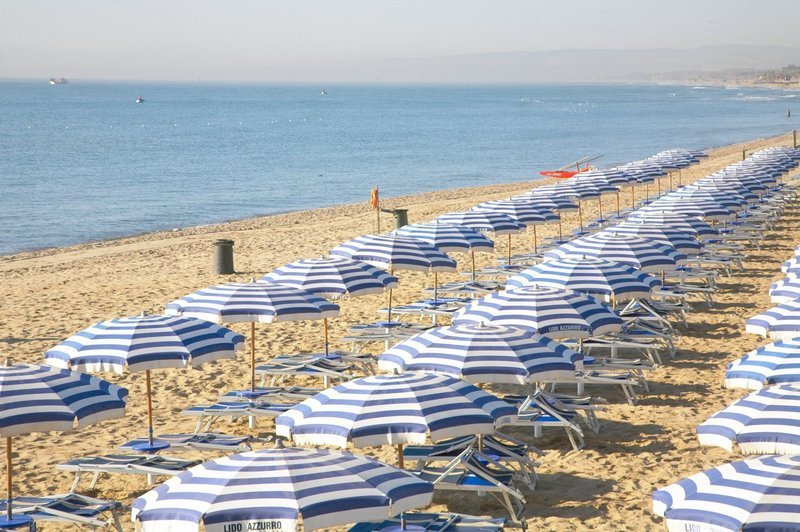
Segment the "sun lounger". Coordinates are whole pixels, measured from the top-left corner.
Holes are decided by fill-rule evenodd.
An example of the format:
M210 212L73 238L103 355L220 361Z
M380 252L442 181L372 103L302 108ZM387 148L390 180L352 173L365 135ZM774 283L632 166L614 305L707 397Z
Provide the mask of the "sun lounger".
M256 366L255 373L262 376L261 386L278 386L289 376L322 377L325 388L329 387L331 379L346 380L352 379L354 365L324 358L314 358L308 360L291 363L285 360Z
M408 512L400 516L377 523L369 522L356 524L350 528L348 532L396 532L400 530L435 532L500 532L506 523L506 519L498 518L480 517L460 514L446 513L441 514Z
M361 324L352 326L341 340L351 344L351 351L358 353L363 345L373 343L383 343L387 351L391 345L414 336L433 327L433 325L427 324L415 324L396 322L376 322L369 324Z
M428 464L438 462L449 462L470 447L476 448L484 454L498 462L510 466L515 466L516 477L533 490L538 479L536 468L542 464L529 458L528 454L532 451L541 454L539 450L525 443L503 434L498 433L480 438L474 436L468 436L446 440L429 445L404 446L403 451L404 460L415 462L417 469L421 469Z
M75 458L63 463L56 465L56 469L75 473L75 478L69 491L76 492L83 474L92 474L93 477L88 488L93 489L102 474L131 474L146 475L149 484L153 484L156 476L174 476L201 462L197 460L188 460L158 455L124 454L116 455L94 455Z
M516 523L521 523L525 500L524 496L513 484L514 471L471 447L464 451L445 466L441 467L429 466L415 473L422 479L431 482L435 489L446 490L467 491L481 494L488 493L497 499L509 513L512 520Z
M241 452L247 451L251 449L250 443L253 438L246 436L234 436L217 433L194 433L190 434L165 434L156 436L155 440L161 441L169 443L169 449L177 451L182 450L204 451ZM121 445L119 448L127 451L134 450L135 446L146 443L146 438L142 438L132 440Z
M503 284L495 281L477 281L473 282L454 282L441 285L436 289L439 295L460 298L475 298L483 296L503 288ZM433 294L433 288L425 288L424 293L429 294Z
M256 387L255 390L239 390L229 391L220 396L220 401L237 401L241 402L256 401L261 399L279 402L288 401L301 401L316 394L323 390L323 388L294 386L272 386L268 387Z
M518 415L503 426L529 427L533 429L533 435L536 439L542 436L542 430L546 428L561 428L565 431L573 450L578 451L586 445L583 438L583 432L578 423L582 415L575 409L569 409L563 408L559 405L550 404L542 398L544 394L540 391L530 396L507 395L502 398L507 402L518 406Z
M44 522L48 521L74 525L87 528L101 528L112 527L119 532L123 530L115 511L122 506L119 502L97 499L74 493L63 494L41 497L14 497L12 504L14 515L25 515L33 518L34 523ZM1 500L0 505L0 512L5 514L7 507L7 500ZM106 512L110 513L110 518L104 520L101 516Z
M196 405L183 410L180 415L197 417L197 424L194 433L205 433L209 432L213 423L221 418L226 417L232 420L237 418L246 417L250 420L257 418L274 418L290 409L300 402L286 403L270 402L263 400L256 401L221 401L214 404Z

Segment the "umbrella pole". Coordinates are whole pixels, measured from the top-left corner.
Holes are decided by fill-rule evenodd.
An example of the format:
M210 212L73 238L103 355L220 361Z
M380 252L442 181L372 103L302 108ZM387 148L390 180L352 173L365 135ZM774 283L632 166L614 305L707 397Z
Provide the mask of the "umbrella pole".
M657 190L657 196L660 197L661 197L661 183L660 178L656 178Z
M326 318L323 319L324 341L324 350L326 358L329 356L329 340L328 319Z
M438 272L434 270L434 302L438 301Z
M616 204L617 216L619 219L620 215L620 194L619 189L616 193Z
M508 244L507 261L507 265L511 267L511 254L512 252L511 235L509 232L508 237Z
M603 220L602 219L603 217L602 210L602 196L600 196L598 197L598 201L599 219Z
M253 392L255 391L255 322L251 322L251 342L250 365L250 391Z
M671 190L673 186L672 176L672 172L669 172L668 175L669 182L668 180L669 185L669 189Z
M635 187L633 186L631 186L631 208L632 210L635 209Z
M473 284L476 280L475 265L475 253L473 249L470 249L471 258L472 272L472 280Z
M560 217L559 218L558 224L559 244L563 242L562 227L562 225Z
M391 324L392 318L392 300L393 290L390 288L388 291L388 315L387 322ZM391 265L389 271L390 275L393 275L393 268Z
M538 256L537 242L538 238L537 237L536 225L533 225L533 232L534 242L533 240L534 248L534 254Z
M404 469L403 447L403 445L401 444L397 444L396 448L397 450L397 454L398 466L400 469Z
M8 522L11 522L13 517L12 512L12 439L10 436L6 438L6 476L7 504L6 517Z
M645 183L646 201L650 202L649 201L649 182Z
M581 203L582 202L578 201L578 205L579 223L579 231L583 233L583 227L582 222L583 224L582 211Z
M149 369L145 371L147 402L147 411L148 433L148 443L151 448L153 445L153 432L152 409L151 382L151 376Z

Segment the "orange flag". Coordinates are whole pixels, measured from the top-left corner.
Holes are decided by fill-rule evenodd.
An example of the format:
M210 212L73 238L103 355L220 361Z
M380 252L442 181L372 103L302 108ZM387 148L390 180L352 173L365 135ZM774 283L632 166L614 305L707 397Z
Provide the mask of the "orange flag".
M375 187L371 190L370 199L370 205L373 210L375 210L379 209L379 193L377 185L376 187Z

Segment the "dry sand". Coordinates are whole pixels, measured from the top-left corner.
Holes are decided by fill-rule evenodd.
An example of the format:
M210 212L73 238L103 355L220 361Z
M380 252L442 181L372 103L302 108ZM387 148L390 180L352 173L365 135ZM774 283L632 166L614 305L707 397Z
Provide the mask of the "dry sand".
M536 492L527 494L526 520L537 530L648 530L664 526L650 512L650 492L700 470L740 457L715 448L699 448L695 436L695 426L744 393L721 387L725 363L766 342L744 332L744 319L770 306L767 285L781 276L778 264L792 253L800 213L792 211L766 240L762 250L749 252L746 272L722 279L714 307L708 310L699 304L680 340L678 357L650 374L652 391L631 408L616 390L597 390L610 401L600 435L587 434L585 451L571 453L563 435L553 430L533 443L546 451ZM68 336L100 320L160 311L165 303L200 288L227 281L246 281L296 259L318 256L342 241L375 230L374 215L364 203L260 218L201 228L152 234L113 241L0 257L3 311L0 315L0 347L4 356L20 362L41 363L46 350ZM19 494L33 495L68 491L72 477L53 468L59 462L86 453L107 453L131 437L143 435L145 422L144 375L104 376L130 389L128 416L69 434L41 434L15 438L15 484ZM191 431L194 423L178 414L186 406L215 399L222 391L247 384L247 363L244 355L235 360L211 364L196 370L164 370L156 373L154 404L157 433ZM504 197L530 189L531 182L452 190L385 200L384 207L407 206L411 222L424 222L442 213L467 209L480 201ZM262 362L277 354L318 351L322 326L317 321L259 326L257 353ZM743 148L754 149L791 141L784 137L711 150L711 157L683 173L684 184L740 159ZM433 509L503 517L503 509L490 498L461 493L436 494ZM378 295L344 301L341 316L332 322L332 338L338 338L349 324L374 320L384 298ZM96 490L83 493L129 503L149 488L143 478L118 475L101 480ZM236 276L211 275L211 241L216 238L235 239ZM400 272L401 286L395 293L400 302L414 300L431 279L421 274ZM393 463L393 450L387 447L360 451ZM220 425L230 433L250 434L245 422ZM272 420L263 420L256 431L272 431ZM531 433L516 429L513 434L533 442ZM556 226L539 229L539 235L555 235ZM578 225L573 213L565 218L566 228ZM121 517L126 528L132 528L127 512ZM531 244L530 235L514 240ZM245 334L246 324L232 327ZM501 238L498 255L506 252ZM613 199L605 199L605 208L610 209ZM386 216L383 230L391 228ZM51 525L41 529L61 530Z

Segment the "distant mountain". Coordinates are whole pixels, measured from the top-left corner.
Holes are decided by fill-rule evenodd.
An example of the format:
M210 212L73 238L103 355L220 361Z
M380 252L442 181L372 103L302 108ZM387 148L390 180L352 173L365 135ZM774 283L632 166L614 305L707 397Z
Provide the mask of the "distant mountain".
M393 58L377 61L301 64L274 66L267 72L258 72L256 76L265 76L268 81L369 82L484 83L588 82L675 80L693 76L703 72L735 69L748 70L764 70L778 68L786 64L800 64L800 48L772 46L710 46L692 49L600 50L576 49L529 52L492 53L423 58Z

